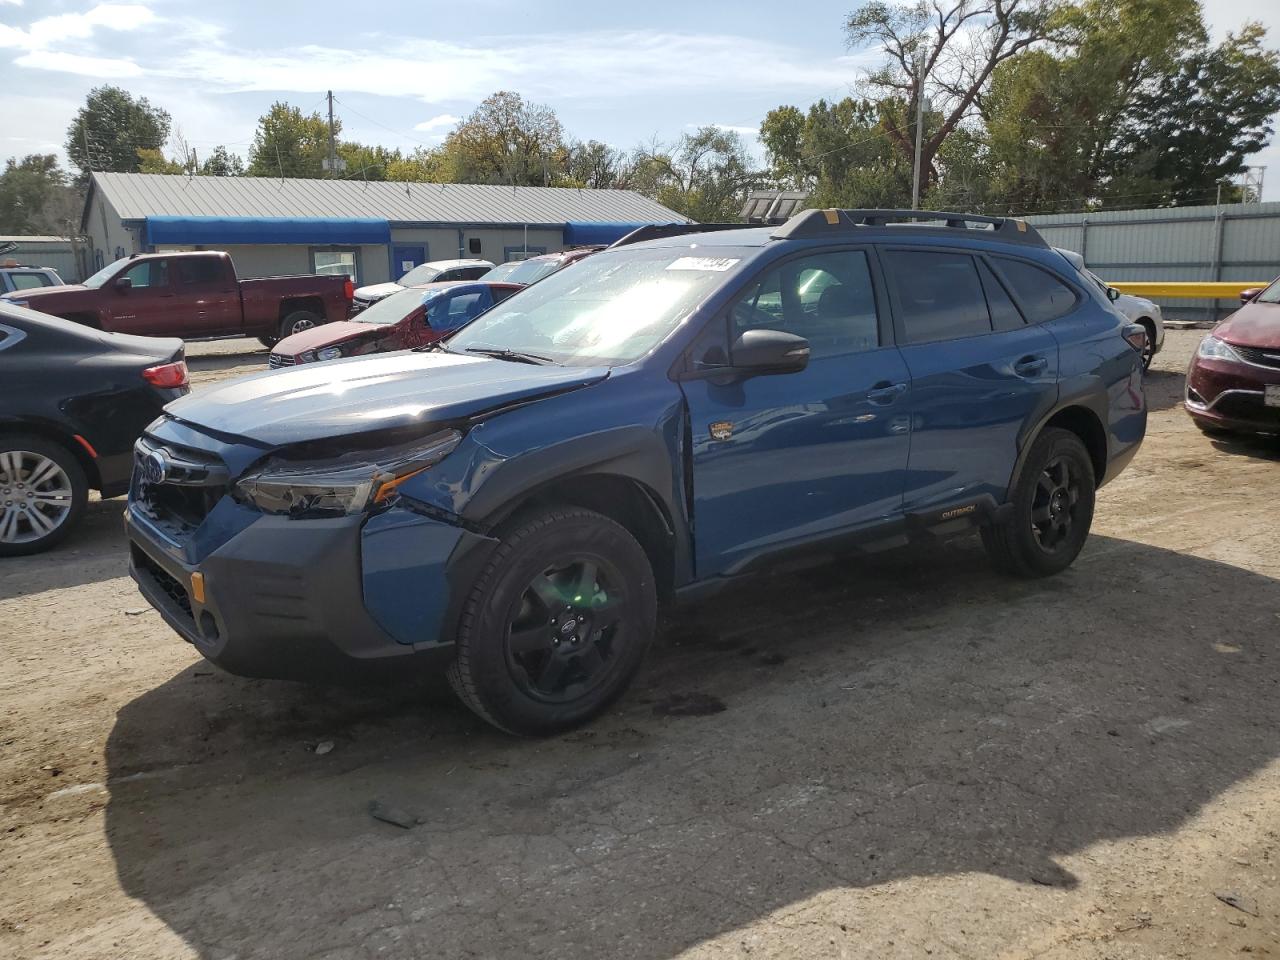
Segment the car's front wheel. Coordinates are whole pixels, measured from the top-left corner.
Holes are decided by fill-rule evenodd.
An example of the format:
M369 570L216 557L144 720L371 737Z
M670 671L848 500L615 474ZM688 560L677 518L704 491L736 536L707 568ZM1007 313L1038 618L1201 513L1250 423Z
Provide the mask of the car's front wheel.
M61 445L38 437L19 435L0 437L0 556L15 556L35 553L52 547L71 531L83 511L88 496L88 483L83 469L73 454Z
M1026 577L1041 577L1058 573L1071 564L1082 549L1090 529L1094 510L1096 480L1088 451L1077 435L1067 430L1051 428L1044 431L1033 443L1014 486L1010 515L1002 522L982 528L983 542L995 566L1003 571Z
M450 683L463 702L483 719L510 733L527 736L549 735L572 727L598 715L624 691L640 664L655 632L657 604L653 572L643 549L625 528L598 512L566 506L527 516L513 523L472 588L460 618L456 657L449 671Z

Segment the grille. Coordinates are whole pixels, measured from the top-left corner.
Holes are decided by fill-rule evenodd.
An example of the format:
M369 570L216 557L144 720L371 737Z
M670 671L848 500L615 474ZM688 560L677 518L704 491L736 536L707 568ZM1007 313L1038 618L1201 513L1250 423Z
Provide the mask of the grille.
M133 558L136 567L146 572L171 602L176 609L194 622L190 598L182 584L157 564L143 551L135 547L133 551Z
M278 368L295 365L296 361L294 357L282 355L275 353L270 354L268 363L270 368Z
M1280 427L1280 407L1266 407L1262 395L1230 394L1221 398L1213 407L1214 412L1225 417Z
M1280 369L1280 348L1261 349L1231 345L1232 349L1243 359L1250 363L1271 368Z
M181 540L195 531L227 491L229 481L227 468L219 459L204 452L160 444L145 438L135 444L135 462L130 494L131 503L172 540Z

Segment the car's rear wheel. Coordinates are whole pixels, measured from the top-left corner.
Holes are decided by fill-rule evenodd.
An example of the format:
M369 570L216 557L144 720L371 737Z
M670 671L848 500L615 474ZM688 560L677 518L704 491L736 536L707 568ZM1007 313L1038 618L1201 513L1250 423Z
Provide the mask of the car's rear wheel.
M1011 515L1005 521L982 528L983 542L994 564L1003 571L1026 577L1041 577L1058 573L1073 562L1087 539L1094 511L1096 479L1088 452L1077 435L1067 430L1052 428L1045 431L1035 440L1014 486Z
M295 310L286 315L281 323L280 340L305 330L313 328L323 322L322 318L311 310Z
M457 655L448 673L452 687L466 705L486 721L510 733L526 736L548 735L573 727L599 714L624 691L639 666L655 631L657 602L653 575L646 553L624 527L593 511L566 506L525 517L512 524L474 585L462 611L457 638Z
M59 444L31 435L0 437L0 557L32 554L52 547L66 536L78 521L87 500L88 486L84 471L74 455Z

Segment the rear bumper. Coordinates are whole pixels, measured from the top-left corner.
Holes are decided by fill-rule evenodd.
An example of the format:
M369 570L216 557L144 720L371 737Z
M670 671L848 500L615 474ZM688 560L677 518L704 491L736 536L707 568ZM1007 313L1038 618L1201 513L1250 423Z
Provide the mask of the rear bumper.
M263 515L193 565L132 509L125 513L131 553L130 572L143 594L171 627L207 659L234 674L250 677L316 681L367 680L403 673L410 659L427 667L445 665L453 655L452 626L456 612L450 567L462 545L486 538L402 511L371 531L361 518L297 521ZM203 575L204 601L192 589L192 574Z

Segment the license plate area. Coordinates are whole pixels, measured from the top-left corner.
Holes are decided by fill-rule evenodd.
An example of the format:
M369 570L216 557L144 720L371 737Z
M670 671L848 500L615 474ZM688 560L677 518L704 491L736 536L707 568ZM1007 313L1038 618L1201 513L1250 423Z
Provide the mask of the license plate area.
M1266 385L1264 389L1264 404L1269 407L1280 407L1280 384L1274 385Z

